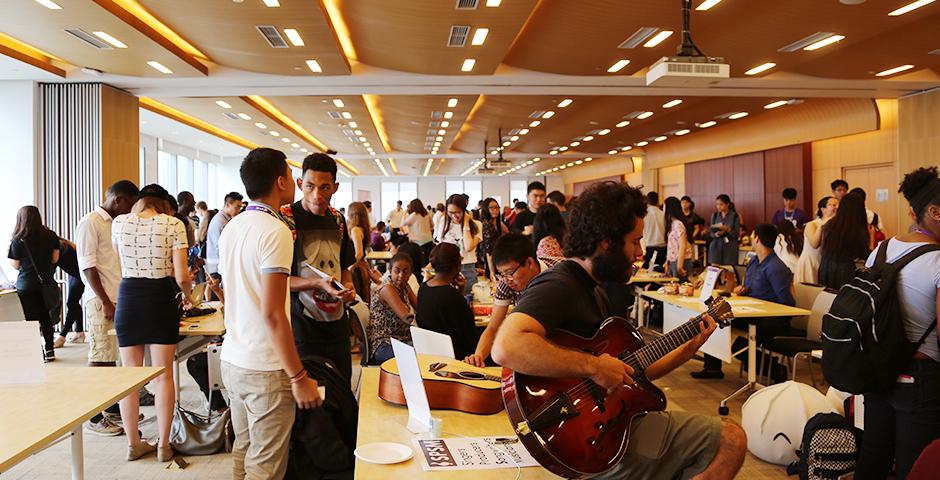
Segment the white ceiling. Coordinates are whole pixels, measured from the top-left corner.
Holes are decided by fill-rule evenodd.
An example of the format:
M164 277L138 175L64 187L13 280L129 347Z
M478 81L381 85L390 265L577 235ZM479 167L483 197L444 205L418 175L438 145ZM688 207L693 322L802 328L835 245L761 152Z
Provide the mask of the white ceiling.
M248 151L244 147L231 143L220 138L163 116L144 109L140 109L140 133L163 139L178 144L224 157L243 157Z
M9 80L57 81L62 81L63 79L46 71L15 59L4 55L0 55L0 81Z

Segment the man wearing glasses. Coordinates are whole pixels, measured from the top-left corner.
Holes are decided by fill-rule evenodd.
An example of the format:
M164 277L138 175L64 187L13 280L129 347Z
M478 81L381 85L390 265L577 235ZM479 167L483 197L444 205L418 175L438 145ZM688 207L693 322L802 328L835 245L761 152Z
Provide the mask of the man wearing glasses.
M510 233L502 236L496 241L492 257L498 282L493 296L494 302L489 322L478 343L475 353L467 357L463 360L473 365L483 367L489 356L497 331L508 313L510 305L514 305L527 286L541 271L541 267L537 259L535 247L529 237L516 233Z

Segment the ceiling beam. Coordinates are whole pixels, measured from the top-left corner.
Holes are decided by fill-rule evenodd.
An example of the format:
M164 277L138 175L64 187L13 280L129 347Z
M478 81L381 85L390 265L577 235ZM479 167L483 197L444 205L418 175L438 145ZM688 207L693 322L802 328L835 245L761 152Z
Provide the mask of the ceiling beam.
M29 45L6 35L0 33L0 54L7 56L45 71L62 78L66 78L66 71L53 63L53 57L52 57Z
M139 103L140 107L184 124L210 134L222 139L249 149L257 148L259 145L241 137L219 128L213 125L147 97L139 97Z

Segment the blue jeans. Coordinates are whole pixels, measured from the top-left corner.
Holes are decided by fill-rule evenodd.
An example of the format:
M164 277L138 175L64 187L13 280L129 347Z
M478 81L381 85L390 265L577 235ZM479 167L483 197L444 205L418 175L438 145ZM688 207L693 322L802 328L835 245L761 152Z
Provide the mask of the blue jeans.
M465 278L466 282L465 286L464 295L468 295L472 294L472 288L478 281L477 275L476 268L475 264L462 264L461 272Z
M380 365L389 359L394 357L394 353L393 348L390 342L382 345L373 351L371 361L368 363L375 365Z
M678 261L668 261L668 275L673 277L677 277L683 282L687 281L688 276L691 271L693 263L691 259L684 260L683 266L686 273L683 277L678 274Z

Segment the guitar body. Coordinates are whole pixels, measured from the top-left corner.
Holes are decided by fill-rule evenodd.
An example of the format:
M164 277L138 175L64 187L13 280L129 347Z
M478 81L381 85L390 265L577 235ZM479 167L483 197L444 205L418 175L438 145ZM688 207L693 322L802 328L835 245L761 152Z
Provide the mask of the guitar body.
M500 392L499 367L480 368L448 357L418 354L418 362L430 408L462 411L467 413L488 415L500 412L504 407ZM391 358L381 365L378 393L383 400L400 405L407 404L401 384L398 367L395 358Z
M582 378L563 379L535 377L503 369L502 396L514 429L522 443L540 464L555 474L569 478L585 478L599 474L612 468L622 459L627 447L631 422L635 416L652 411L663 411L666 406L666 395L641 374L634 374L635 385L623 387L611 395L592 382L586 386ZM646 344L638 333L625 319L615 317L605 321L593 338L584 338L565 331L557 330L547 337L550 341L560 346L591 353L596 356L606 353L616 358L625 352L635 352Z

